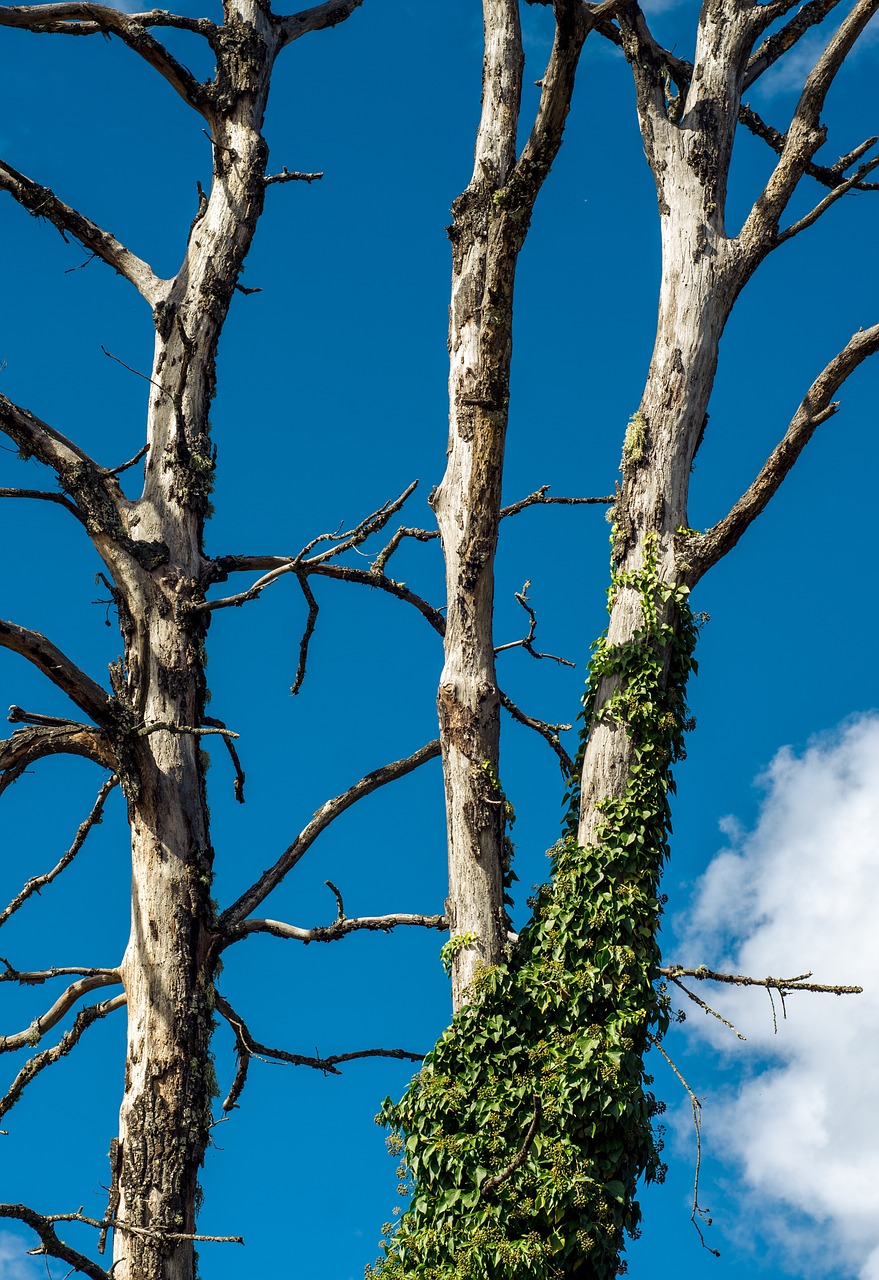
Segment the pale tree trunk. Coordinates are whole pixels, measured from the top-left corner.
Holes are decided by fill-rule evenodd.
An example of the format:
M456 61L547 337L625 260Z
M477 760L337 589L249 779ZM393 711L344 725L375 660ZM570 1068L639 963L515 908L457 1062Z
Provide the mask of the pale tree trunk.
M155 310L157 331L143 496L129 507L126 524L134 543L161 544L167 549L154 569L118 557L113 567L121 615L127 620L125 660L117 680L116 696L131 712L134 738L129 806L132 840L132 931L121 969L128 1002L127 1066L117 1154L118 1221L145 1234L118 1228L113 1239L115 1280L192 1280L193 1242L172 1236L194 1234L197 1176L207 1145L215 1086L209 1050L213 1004L211 883L213 858L198 736L185 731L203 725L205 694L203 646L207 615L192 608L203 601L202 533L213 467L207 415L214 390L216 343L262 208L267 150L260 133L278 37L263 8L252 0L230 0L219 45L216 108L206 112L213 142L214 172L211 190L193 225L184 266Z
M464 1004L475 972L502 960L509 930L504 902L505 808L499 772L500 696L496 675L493 632L494 564L500 517L502 476L509 403L513 296L516 266L537 196L559 148L583 41L596 20L578 2L557 4L555 39L532 132L518 160L516 146L523 62L518 0L484 0L485 47L482 114L476 140L474 171L469 186L453 204L449 390L450 420L447 470L432 499L441 535L446 567L447 607L445 658L438 694L448 832L449 884L447 911L452 937L467 939L452 956L453 1007Z

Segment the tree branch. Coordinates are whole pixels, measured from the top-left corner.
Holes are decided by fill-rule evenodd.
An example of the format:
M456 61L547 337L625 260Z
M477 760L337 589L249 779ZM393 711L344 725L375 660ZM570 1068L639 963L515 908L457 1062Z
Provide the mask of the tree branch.
M879 0L857 0L808 77L794 113L778 163L764 190L755 203L737 239L747 254L762 256L776 246L779 220L814 155L826 139L826 129L820 125L820 116L828 91L840 68L870 19L879 9Z
M845 171L858 161L864 153L879 141L879 137L870 137L830 166L820 165L811 161L806 165L805 173L830 189L835 189L845 178ZM751 132L765 142L780 156L783 151L788 137L765 122L749 104L742 104L739 109L738 120ZM879 189L879 184L860 182L855 189L862 190L872 190Z
M45 1033L57 1024L82 996L92 990L121 982L121 977L118 970L103 970L94 975L82 978L68 987L46 1013L36 1019L23 1031L7 1036L0 1036L0 1053L10 1052L28 1045L36 1045Z
M562 745L558 736L560 731L568 731L573 727L569 724L550 724L531 717L526 714L502 691L499 691L501 703L510 715L520 723L540 734L552 748L559 760L563 778L568 779L573 772L573 762Z
M220 916L218 923L219 933L227 935L234 931L279 884L307 851L319 835L338 817L359 800L383 786L410 773L423 764L437 757L440 752L440 741L435 739L408 757L388 764L368 774L340 795L326 802L275 863Z
M853 175L842 181L807 214L776 235L775 241L776 247L813 225L828 208L853 189L863 190L865 187L862 180L869 173L879 167L879 157L876 157L860 166Z
M879 324L855 334L841 351L825 368L812 385L793 418L784 437L771 454L753 483L724 518L703 535L688 535L681 540L678 562L683 579L692 586L734 546L756 517L765 509L818 427L836 412L839 405L832 402L832 396L861 363L879 350Z
M0 647L18 653L45 675L102 728L112 723L113 701L103 688L82 671L43 635L0 619Z
M340 1075L338 1064L366 1058L379 1057L421 1062L425 1055L400 1049L370 1049L325 1057L296 1054L264 1045L254 1039L243 1020L218 992L215 1000L217 1011L226 1019L235 1034L239 1063L255 1057L261 1060L310 1067L326 1074ZM224 1112L236 1108L246 1077L247 1068L241 1071L240 1064L232 1088L222 1105Z
M103 783L88 817L80 824L72 844L56 865L49 871L28 880L20 892L0 913L0 927L35 893L39 893L43 887L52 882L73 860L80 850L93 827L101 823L103 816L103 809L107 798L118 782L118 778L115 774Z
M24 1064L7 1092L0 1100L0 1118L9 1112L19 1100L25 1088L46 1068L52 1065L68 1054L76 1045L85 1031L95 1022L125 1005L127 997L123 992L109 1000L81 1009L72 1026L56 1045L35 1055Z
M500 512L501 519L512 516L531 506L538 505L612 505L615 501L615 495L596 497L579 497L547 496L550 486L544 485L535 491L517 502L502 508Z
M398 913L372 917L360 917L350 918L342 916L329 926L318 926L308 929L269 919L251 919L244 921L224 943L224 948L254 933L265 933L284 939L301 941L305 944L312 942L331 942L342 938L355 931L364 930L387 933L398 927L420 927L445 931L450 926L445 915L431 915Z
M314 181L321 180L324 176L323 172L288 171L285 166L280 173L265 176L262 181L266 187L276 184L282 184L295 181L303 181L310 185Z
M201 115L208 119L210 99L208 86L202 85L146 28L150 26L170 26L204 35L212 45L216 44L217 28L206 19L195 20L154 10L143 14L129 14L89 0L59 0L55 3L0 8L0 26L22 28L37 33L80 35L86 36L99 33L115 35L149 64L170 84L185 102Z
M72 723L68 726L38 726L17 730L11 738L0 742L0 795L39 759L55 754L72 754L81 756L112 770L117 769L117 762L109 743L103 733L89 725Z
M57 1258L93 1280L111 1280L110 1273L59 1239L53 1225L57 1218L47 1217L22 1204L1 1203L0 1208L0 1218L9 1218L23 1222L36 1232L42 1244L42 1252Z
M771 66L787 53L810 29L819 24L839 4L841 0L812 0L802 6L791 20L765 40L761 46L752 54L747 65L743 88L749 87ZM783 0L783 3L771 3L755 8L755 19L758 31L764 30L793 7L797 0Z
M51 502L63 507L76 517L81 523L85 523L83 516L76 506L64 495L47 491L2 487L0 491L0 498L12 498L41 500Z
M293 15L280 17L276 19L281 35L281 48L306 34L338 25L349 17L361 4L363 0L329 0Z
M863 993L863 988L858 986L824 985L810 982L812 975L811 971L789 978L754 978L749 976L715 972L704 965L690 969L677 965L671 965L658 969L660 974L673 980L684 977L713 981L724 984L748 987L755 986L777 991L783 996L798 990L819 993L839 995Z
M168 287L153 271L147 263L132 253L114 237L58 198L48 187L41 186L6 163L0 161L0 189L5 190L34 217L44 218L52 223L66 241L68 232L89 251L110 266L131 283L153 308L162 299ZM57 6L41 6L40 10Z
M525 610L529 618L529 628L527 636L520 640L495 647L495 654L517 647L522 647L533 657L538 660L547 659L569 667L575 667L576 663L561 657L546 653L540 653L534 649L533 644L537 623L536 615L528 600L527 591L531 584L529 579L524 585L522 591L514 593L516 599Z

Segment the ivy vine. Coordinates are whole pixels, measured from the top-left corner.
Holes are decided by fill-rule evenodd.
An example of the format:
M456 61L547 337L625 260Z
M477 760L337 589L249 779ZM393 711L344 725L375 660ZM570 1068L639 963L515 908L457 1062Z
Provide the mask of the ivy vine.
M604 636L595 645L584 702L584 738L595 719L616 719L628 732L633 753L625 793L603 804L603 821L595 845L582 848L576 841L580 786L572 779L565 836L552 851L552 879L530 900L534 915L503 964L476 973L471 1002L458 1013L397 1105L387 1099L377 1120L389 1128L388 1148L400 1157L398 1191L412 1202L395 1224L385 1224L381 1257L366 1275L387 1280L547 1280L557 1277L605 1280L624 1271L624 1236L637 1237L640 1214L635 1187L640 1179L662 1181L665 1171L652 1121L665 1107L653 1097L643 1061L649 1036L662 1036L668 1021L668 999L653 986L659 961L660 875L669 850L671 765L683 757L687 716L685 693L697 631L684 588L658 578L655 537L645 538L640 570L615 573L611 591L632 586L640 597L643 625L630 642L612 646ZM599 682L610 675L616 690L597 708Z

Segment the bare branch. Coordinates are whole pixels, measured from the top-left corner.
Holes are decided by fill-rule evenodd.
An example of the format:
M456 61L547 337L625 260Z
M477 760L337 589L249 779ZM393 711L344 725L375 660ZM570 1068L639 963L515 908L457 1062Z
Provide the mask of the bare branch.
M14 1219L23 1222L34 1230L40 1239L43 1252L64 1262L93 1280L111 1280L110 1272L105 1270L84 1255L71 1248L58 1237L53 1225L53 1218L42 1215L22 1204L1 1203L0 1208L0 1218Z
M335 26L347 19L362 2L362 0L325 0L327 1L293 15L281 17L277 20L281 35L281 48L302 36L311 32Z
M106 469L106 475L117 475L121 474L135 465L144 458L149 451L150 445L147 443L129 460L115 467Z
M739 1040L745 1041L746 1037L740 1033L734 1025L683 984L677 976L668 975L670 981L692 1001L698 1005L707 1014L714 1017L735 1034Z
M223 722L212 717L205 716L204 719L206 724L223 731L223 739L232 761L236 776L233 785L234 793L236 801L241 804L245 803L244 790L246 776L232 738L238 735L229 735Z
M529 507L536 505L607 505L615 503L615 495L596 497L579 497L547 496L550 486L544 485L535 491L517 502L502 508L500 512L501 519L514 515Z
M529 628L527 636L523 639L495 647L495 654L517 647L522 647L534 658L540 660L545 658L569 667L576 667L575 662L551 654L537 652L533 647L533 640L535 635L537 622L536 615L528 600L527 591L531 584L529 579L524 585L522 591L515 593L515 598L525 610L529 617Z
M372 573L383 574L387 563L390 558L398 548L404 538L411 538L423 542L431 541L439 538L439 529L429 530L410 527L400 527L395 533L387 544L378 554L370 567Z
M109 265L132 284L153 308L167 292L167 284L159 279L147 263L132 253L114 237L58 198L49 188L38 184L9 165L0 160L0 189L5 190L34 217L45 218L55 226L66 240L68 232L90 252ZM51 5L40 5L39 11L59 7ZM4 10L0 10L0 25Z
M299 576L299 584L308 605L308 613L305 626L300 642L299 657L297 669L291 689L291 693L295 696L299 693L305 677L310 640L314 632L319 611L318 604L305 576Z
M435 739L408 757L386 765L368 774L342 794L326 802L317 812L311 821L288 847L274 865L268 870L219 917L218 928L221 933L228 934L235 930L284 878L308 850L318 836L339 816L358 801L381 787L410 773L423 764L437 757L440 752L440 741Z
M766 39L750 58L747 67L743 87L748 88L771 66L783 56L811 29L822 22L827 15L839 4L841 0L808 0L790 21ZM793 7L797 0L782 0L782 3L771 3L755 8L755 18L760 30L764 30Z
M142 725L136 731L139 736L149 736L157 732L166 732L178 735L209 736L221 736L227 739L238 739L240 735L223 727L212 725L205 727L178 725L163 721L157 721L147 725Z
M118 782L118 777L114 774L102 784L94 804L88 816L80 825L71 846L56 865L49 871L28 880L21 891L0 913L0 927L35 893L39 893L43 887L53 881L74 859L82 847L90 831L102 821L104 805L108 796Z
M515 1156L505 1168L498 1173L485 1178L480 1187L480 1195L484 1198L491 1196L497 1189L501 1185L513 1175L524 1162L538 1130L542 1116L542 1104L539 1096L536 1092L533 1096L534 1110L533 1117L522 1146Z
M573 762L562 745L558 736L560 731L567 731L571 729L571 724L550 724L531 717L524 713L504 692L500 691L501 704L515 720L539 733L549 744L558 757L562 773L565 779L569 778L574 770Z
M204 117L208 117L210 101L209 87L202 84L146 29L151 26L170 26L204 35L214 45L218 29L206 19L194 20L154 11L143 14L129 14L89 0L59 0L55 3L0 8L0 25L26 29L36 33L80 35L86 36L99 33L115 35L149 64L169 83L186 103Z
M670 1067L687 1093L691 1103L696 1141L696 1153L691 1220L698 1234L703 1247L716 1257L720 1256L719 1251L710 1247L706 1242L699 1222L699 1218L708 1226L713 1225L708 1211L700 1207L698 1201L699 1182L701 1169L701 1103L679 1070L666 1051L657 1037L648 1034L648 1041L659 1051Z
M691 586L733 547L755 518L765 509L820 424L833 415L839 407L831 397L862 362L879 351L879 323L866 330L859 330L836 357L829 363L811 386L793 418L784 437L771 454L753 483L725 517L703 535L689 535L682 539L678 562L683 577Z
M255 1057L261 1060L300 1066L307 1066L327 1074L341 1075L338 1064L372 1057L379 1057L418 1062L422 1061L425 1055L401 1049L370 1049L322 1057L296 1054L264 1045L254 1039L243 1020L218 992L216 1002L217 1011L227 1020L235 1035L239 1059ZM245 1079L236 1073L235 1083L223 1105L223 1110L232 1110L236 1105Z
M117 762L109 743L103 733L91 726L72 722L68 725L30 727L16 731L11 738L0 742L0 794L19 778L31 765L40 759L55 754L73 754L81 756L112 770L116 770Z
M83 471L96 481L105 475L102 469L89 455L59 432L37 417L0 394L0 428L18 447L24 458L32 456L55 471L63 481L72 471Z
M431 915L398 913L372 917L342 917L329 926L317 926L307 929L268 919L250 919L242 923L228 938L223 947L236 942L253 933L266 933L280 938L300 941L306 944L313 942L331 942L342 938L355 931L364 930L387 933L398 927L420 927L444 931L449 928L448 918L443 915Z
M111 978L118 973L117 969L97 968L91 967L87 968L71 967L52 968L38 971L17 971L5 957L0 957L0 961L5 967L4 971L0 973L0 982L13 981L25 986L42 985L47 981L60 976L78 976L82 977L103 976Z
M102 728L112 723L113 701L104 689L83 672L50 641L43 635L4 620L0 620L0 647L20 654L45 675Z
M324 177L324 172L314 172L288 171L285 166L280 173L272 175L266 175L263 180L265 186L269 186L275 184L281 184L296 181L303 181L310 185L313 181L320 180Z
M0 491L0 498L26 498L51 502L63 507L76 517L83 524L84 518L76 506L62 494L37 490L2 487Z
M863 993L863 988L859 986L825 985L810 982L811 971L789 978L766 977L762 978L716 972L703 965L690 969L677 965L672 965L658 969L660 974L673 980L683 977L714 981L719 983L746 987L755 986L777 991L785 996L795 991L841 995Z
M118 970L104 970L73 983L67 988L48 1011L33 1021L28 1028L8 1036L0 1036L0 1053L10 1052L29 1045L36 1045L45 1033L57 1024L82 996L92 990L121 982L121 978Z
M826 129L820 125L820 116L828 91L843 63L874 13L879 11L879 0L857 0L809 74L795 111L779 161L764 190L755 203L737 239L748 255L761 257L777 244L778 223L809 163L826 138Z
M419 481L415 480L395 499L387 502L348 531L322 534L311 540L299 553L295 560L304 563L311 568L360 545L374 533L384 528L392 516L399 511L417 487ZM307 556L315 546L324 541L334 541L337 545L315 556Z
M844 180L845 172L865 154L879 139L872 136L830 166L819 165L811 161L806 165L805 173L830 189L834 189ZM766 123L749 104L744 104L739 107L738 120L752 133L763 140L779 155L783 152L788 136ZM872 190L879 189L879 184L860 181L856 186L856 190Z
M852 176L844 180L807 214L776 235L775 244L779 245L811 226L822 216L825 211L852 189L864 190L863 178L879 166L879 156L861 165Z
M85 1031L95 1022L125 1005L127 997L122 993L109 1000L83 1009L79 1012L72 1026L56 1045L35 1055L24 1064L7 1092L0 1100L0 1117L9 1112L19 1100L25 1088L46 1068L52 1065L68 1054L76 1045ZM115 981L119 981L118 974Z

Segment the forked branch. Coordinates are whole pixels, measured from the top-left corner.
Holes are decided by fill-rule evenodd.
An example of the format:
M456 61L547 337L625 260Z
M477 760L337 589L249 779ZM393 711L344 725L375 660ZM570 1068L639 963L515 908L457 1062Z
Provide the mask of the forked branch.
M16 1105L27 1086L46 1068L52 1065L71 1052L87 1029L94 1023L125 1005L127 998L123 992L111 999L83 1009L79 1012L71 1028L65 1033L57 1044L31 1057L19 1071L8 1091L0 1100L0 1119Z
M50 1216L42 1215L22 1204L0 1203L0 1218L17 1220L29 1226L39 1237L42 1247L41 1252L58 1259L93 1280L111 1280L110 1272L102 1268L84 1255L73 1249L60 1239L55 1230L54 1223L59 1220L58 1216Z
M218 924L220 933L227 936L233 933L285 877L304 855L319 835L339 816L358 801L381 787L406 775L440 754L440 742L434 740L409 756L386 765L366 775L346 791L325 803L275 863L221 915Z
M267 1046L254 1039L242 1018L232 1007L227 1000L217 993L216 1002L217 1011L227 1020L235 1035L238 1058L238 1067L232 1087L222 1105L224 1111L235 1109L246 1079L250 1058L271 1062L310 1067L326 1074L340 1075L339 1064L367 1058L378 1057L417 1062L422 1061L425 1055L401 1049L368 1049L325 1057L295 1054L288 1051Z
M35 1046L47 1031L56 1025L82 996L95 989L121 983L121 977L118 970L103 970L90 976L82 978L71 984L45 1013L36 1019L25 1030L6 1036L0 1036L0 1053L10 1052L28 1046Z

